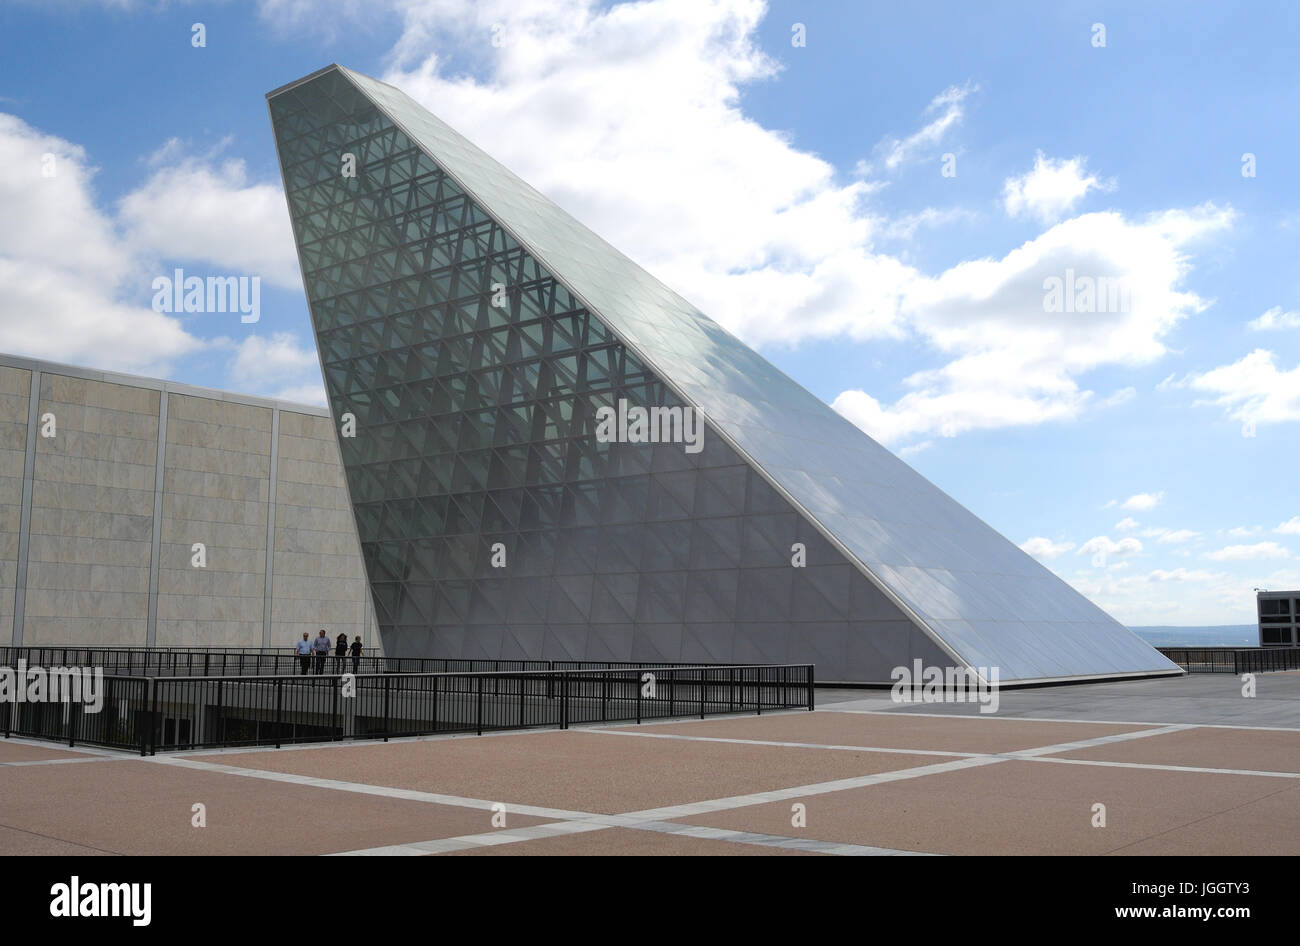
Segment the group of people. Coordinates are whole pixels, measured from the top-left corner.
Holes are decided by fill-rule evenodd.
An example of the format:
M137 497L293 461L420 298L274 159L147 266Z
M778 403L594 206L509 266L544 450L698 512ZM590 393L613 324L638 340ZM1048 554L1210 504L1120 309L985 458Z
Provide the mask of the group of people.
M309 632L303 632L302 639L296 646L296 652L300 659L300 675L308 674L314 656L316 674L323 674L327 660L332 648L335 656L335 672L342 672L345 667L345 661L350 652L353 673L359 672L359 665L363 647L360 635L355 636L350 646L346 634L340 633L336 644L332 644L324 629L320 629L319 634L315 639L310 639Z

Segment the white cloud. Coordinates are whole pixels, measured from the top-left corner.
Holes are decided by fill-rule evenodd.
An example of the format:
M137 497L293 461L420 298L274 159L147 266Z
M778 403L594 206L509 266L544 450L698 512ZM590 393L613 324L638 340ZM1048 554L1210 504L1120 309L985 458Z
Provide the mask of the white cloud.
M1253 330L1289 329L1300 327L1300 311L1283 311L1280 306L1274 306L1247 324Z
M1285 522L1281 523L1272 530L1279 534L1300 534L1300 516L1296 516Z
M962 208L954 208L940 209L929 207L917 213L905 214L884 223L879 235L884 239L903 240L911 240L919 228L935 229L959 221L971 221L977 219L977 215L970 211Z
M1162 500L1164 495L1163 491L1152 493L1141 493L1131 496L1121 504L1121 509L1137 511L1147 511L1158 505Z
M113 220L96 207L92 183L95 171L82 147L34 128L12 115L0 114L0 166L7 170L0 178L0 201L7 221L21 222L21 226L0 226L0 313L0 351L141 373L163 373L172 360L201 348L202 343L186 331L179 320L128 300L148 287L149 272L124 246ZM52 166L53 176L41 173Z
M239 343L228 369L229 376L241 392L313 404L325 404L325 396L315 348L309 345L303 347L291 333L279 332L269 336L249 335Z
M1138 539L1131 537L1126 537L1116 541L1112 540L1107 536L1102 535L1094 537L1081 545L1076 554L1093 556L1093 564L1104 568L1110 559L1139 553L1143 551L1143 545Z
M1130 386L1118 390L1101 402L1101 407L1112 407L1121 405L1133 399L1136 395L1136 389Z
M302 404L308 404L318 406L327 406L326 395L323 383L319 382L313 384L307 384L289 387L278 390L268 396L281 400Z
M1129 531L1134 529L1139 525L1138 521L1130 517L1126 517L1115 524L1115 529L1118 531Z
M1055 542L1045 537L1032 537L1021 544L1020 548L1028 554L1040 560L1051 560L1074 548L1074 543L1067 541Z
M916 455L928 449L933 446L933 441L926 440L909 445L898 450L898 455L902 458L908 458Z
M1031 216L1045 223L1054 222L1072 210L1090 190L1110 190L1114 185L1101 182L1095 175L1085 173L1086 158L1076 157L1068 160L1047 158L1040 149L1036 155L1034 167L1023 175L1006 179L1004 186L1004 208L1011 217Z
M1227 534L1234 537L1245 537L1258 534L1262 531L1261 527L1257 526L1251 527L1235 527L1225 530Z
M988 259L960 263L936 277L912 276L899 296L897 312L932 349L952 358L944 367L917 372L904 380L910 390L892 404L883 404L863 390L842 391L832 406L872 435L887 442L913 436L953 436L969 430L1073 420L1095 401L1093 392L1080 388L1078 377L1102 365L1137 365L1152 362L1166 353L1163 339L1179 321L1208 305L1197 295L1179 288L1188 270L1184 247L1231 225L1232 212L1207 206L1190 211L1167 212L1136 223L1114 213L1090 214L1061 223L998 260ZM1045 279L1068 272L1107 274L1127 287L1132 301L1127 311L1085 314L1048 312L1043 289Z
M1300 570L1277 571L1267 575L1238 575L1227 572L1181 567L1172 569L1156 569L1145 573L1117 574L1113 571L1089 571L1069 578L1073 586L1119 620L1130 625L1252 624L1256 620L1254 587L1263 583L1273 587L1296 587L1300 582Z
M1231 418L1245 422L1264 424L1300 420L1300 365L1288 371L1277 369L1273 352L1257 349L1236 362L1199 374L1190 375L1183 383L1194 389L1219 395L1210 403L1223 407Z
M97 206L92 184L95 171L82 147L36 130L14 116L0 114L0 165L12 169L0 179L0 204L23 228L0 228L0 311L13 314L0 321L0 350L89 366L168 377L178 359L206 350L219 350L232 344L227 338L200 338L183 318L151 310L153 280L181 265L191 275L257 275L269 284L297 288L301 283L280 185L249 182L243 161L213 162L229 142L224 139L202 157L187 156L184 144L172 137L141 158L149 176L117 203L114 214ZM230 384L240 387L247 379L243 361L235 360ZM53 155L53 176L42 174Z
M145 184L122 199L119 211L130 242L137 253L177 261L200 261L226 270L228 275L258 275L267 283L300 290L301 280L283 193L278 183L250 183L243 160L228 160L216 165L182 155L173 138L150 161L158 165L160 157L178 162L159 167Z
M1163 544L1183 544L1200 536L1199 532L1187 529L1175 530L1164 527L1152 527L1142 530L1140 535L1145 538L1153 538Z
M1290 554L1286 548L1275 542L1265 541L1248 545L1242 544L1228 546L1213 552L1207 553L1205 557L1213 561L1244 561L1288 558Z
M902 165L935 148L951 128L960 123L964 115L964 101L972 93L978 90L978 86L968 83L962 86L952 86L935 96L927 107L925 114L934 116L924 127L903 139L891 138L882 142L878 149L883 153L882 161L886 170L893 171ZM869 166L863 165L858 169L863 172L869 171Z

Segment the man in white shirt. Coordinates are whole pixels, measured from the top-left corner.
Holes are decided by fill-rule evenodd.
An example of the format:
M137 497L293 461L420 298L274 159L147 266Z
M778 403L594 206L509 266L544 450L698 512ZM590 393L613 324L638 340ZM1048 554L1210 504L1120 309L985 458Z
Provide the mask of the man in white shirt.
M297 642L296 647L296 652L300 659L300 675L307 675L309 671L311 658L312 648L308 632L303 632L301 641Z

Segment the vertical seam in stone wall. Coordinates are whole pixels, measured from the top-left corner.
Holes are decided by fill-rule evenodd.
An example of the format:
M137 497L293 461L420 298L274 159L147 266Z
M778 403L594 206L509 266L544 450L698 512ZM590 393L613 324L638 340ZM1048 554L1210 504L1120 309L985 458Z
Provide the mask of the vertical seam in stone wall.
M19 540L15 578L13 625L11 639L13 647L22 645L28 563L31 513L34 489L34 473L37 427L39 416L39 404L41 373L40 369L32 369L29 392L29 404L21 502Z
M158 422L152 531L146 645L152 648L156 643L157 617L161 567L160 558L162 515L168 405L168 394L165 389L160 392L160 400Z
M280 410L277 406L273 411L272 420L267 523L266 553L264 591L263 647L271 647L272 601L274 545L278 464L278 442L280 418Z

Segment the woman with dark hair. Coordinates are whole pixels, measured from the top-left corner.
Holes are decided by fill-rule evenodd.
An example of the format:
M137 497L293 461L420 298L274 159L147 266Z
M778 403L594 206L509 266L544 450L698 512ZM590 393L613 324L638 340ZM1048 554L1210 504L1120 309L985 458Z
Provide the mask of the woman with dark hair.
M341 632L338 636L335 651L337 672L343 673L345 669L345 659L348 652L347 635Z
M351 647L351 653L353 665L353 674L359 673L359 663L362 653L362 641L358 634L353 640Z

